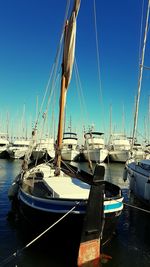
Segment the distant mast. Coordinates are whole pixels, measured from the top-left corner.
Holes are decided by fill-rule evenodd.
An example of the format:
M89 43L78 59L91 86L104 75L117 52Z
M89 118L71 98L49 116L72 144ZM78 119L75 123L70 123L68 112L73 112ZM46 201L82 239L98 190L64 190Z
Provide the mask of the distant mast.
M135 136L137 129L137 123L138 117L139 105L141 89L141 85L142 81L143 73L144 64L145 52L147 38L148 28L149 17L150 5L150 0L148 2L147 12L146 21L146 23L144 37L144 41L143 45L141 61L139 73L138 86L138 90L136 100L135 112L134 121L133 132L132 141L131 150L132 150L135 140Z

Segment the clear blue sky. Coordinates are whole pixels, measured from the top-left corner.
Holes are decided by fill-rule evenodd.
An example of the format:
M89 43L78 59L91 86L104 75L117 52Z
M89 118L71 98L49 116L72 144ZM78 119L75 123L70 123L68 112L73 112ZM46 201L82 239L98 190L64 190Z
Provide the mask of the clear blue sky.
M141 16L142 4L143 0L130 0L122 1L118 0L112 1L108 0L95 0L96 4L97 25L100 60L100 70L102 94L102 100L100 100L100 94L97 63L96 44L94 22L93 0L81 0L81 4L77 20L76 58L79 70L80 77L88 115L88 118L83 118L84 111L80 109L74 74L68 91L67 108L67 125L71 115L73 129L82 131L83 123L87 128L92 122L95 126L95 130L109 132L110 108L110 104L112 107L112 123L116 130L122 131L123 127L122 119L123 109L125 116L125 128L129 135L132 126L134 102L137 89ZM62 28L67 0L28 0L24 1L16 0L0 0L0 90L1 94L0 99L0 118L1 128L5 125L6 112L8 112L10 119L17 129L16 121L22 116L24 104L26 117L33 121L35 117L36 109L36 99L38 95L39 106L44 94L51 67L53 63ZM147 116L148 108L148 97L150 93L149 80L150 73L147 71L144 77L146 81L142 90L139 119L140 125L140 130L144 135L144 117ZM145 8L148 2L145 1Z

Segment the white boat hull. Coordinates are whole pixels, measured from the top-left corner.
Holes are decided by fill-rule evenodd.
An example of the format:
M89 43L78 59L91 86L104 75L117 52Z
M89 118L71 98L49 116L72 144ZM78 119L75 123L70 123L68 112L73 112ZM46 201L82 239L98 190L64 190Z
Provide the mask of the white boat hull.
M143 169L135 162L132 162L128 164L126 168L127 168L127 177L129 180L129 188L134 195L141 200L147 204L150 205L150 181L149 177L150 173L150 168L149 170Z
M16 150L12 150L8 152L10 157L10 158L15 159L19 159L24 157L26 152L28 151L28 149L22 150L23 149L19 150L20 149Z
M78 151L74 150L69 150L65 149L67 150L63 149L62 148L61 155L63 160L70 161L74 161L78 155L80 153Z
M95 149L97 148L94 149L84 150L83 153L84 156L87 161L90 159L93 162L97 162L101 163L105 161L105 160L108 155L108 150L106 149Z
M114 162L125 162L129 159L131 155L129 150L117 150L115 151L110 151L109 154L110 160Z

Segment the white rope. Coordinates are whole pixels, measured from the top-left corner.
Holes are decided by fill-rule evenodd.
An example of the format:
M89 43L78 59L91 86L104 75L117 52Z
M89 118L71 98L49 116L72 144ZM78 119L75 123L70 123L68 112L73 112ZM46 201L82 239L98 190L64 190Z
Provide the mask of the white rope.
M129 207L142 211L148 213L150 213L150 211L136 206L123 202L123 204Z
M21 249L15 252L7 258L0 263L0 265L1 267L5 265L14 257L15 257L25 249L29 247L30 246L41 237L56 225L68 215L75 209L77 205L79 205L80 202L79 201L75 203L77 204L73 207L66 213L54 223L39 235L30 242L25 246Z
M75 209L77 205L79 205L80 202L77 202L75 206L72 208L59 219L49 227L43 232L29 243L22 249L24 249L28 247L36 241L51 229L56 225L68 215Z

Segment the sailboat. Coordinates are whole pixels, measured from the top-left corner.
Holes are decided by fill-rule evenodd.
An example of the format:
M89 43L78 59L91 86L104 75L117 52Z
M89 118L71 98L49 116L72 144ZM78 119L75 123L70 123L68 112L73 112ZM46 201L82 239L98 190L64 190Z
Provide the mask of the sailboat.
M136 160L133 156L131 159L126 162L124 173L124 180L129 179L129 187L131 191L138 198L143 202L150 207L150 159ZM144 65L145 51L147 39L148 29L149 18L150 4L150 0L148 2L147 14L145 30L143 47L141 60L139 76L138 89L137 97L135 114L134 121L133 133L132 142L132 148L134 145L135 137L137 126L138 117L139 103L141 91L141 86L142 82Z
M91 174L65 163L61 159L61 151L63 139L64 113L67 92L71 76L74 56L76 28L76 21L80 5L80 1L76 0L70 17L65 26L64 35L64 45L62 65L62 70L60 94L60 101L57 142L55 146L56 150L56 154L54 160L41 162L42 160L37 161L33 167L33 163L29 164L25 158L24 161L21 173L16 178L12 186L9 191L9 198L18 198L20 210L24 215L29 220L35 223L34 225L40 224L42 226L49 225L67 214L69 214L64 221L65 226L71 225L72 231L79 230L85 215L89 196L95 175L100 172L99 179L101 175L104 180L104 170L102 166L97 165L95 171ZM121 213L123 208L123 198L121 188L106 181L103 181L103 197L104 195L103 208L104 212L103 219L105 221L104 226L104 232L106 232L106 239L103 234L103 242L109 239L115 229L117 220Z

